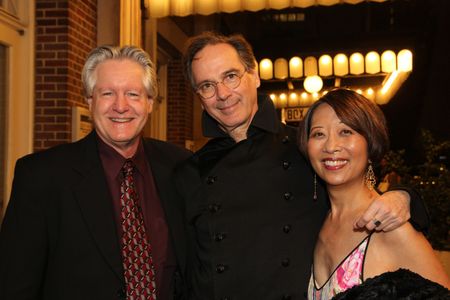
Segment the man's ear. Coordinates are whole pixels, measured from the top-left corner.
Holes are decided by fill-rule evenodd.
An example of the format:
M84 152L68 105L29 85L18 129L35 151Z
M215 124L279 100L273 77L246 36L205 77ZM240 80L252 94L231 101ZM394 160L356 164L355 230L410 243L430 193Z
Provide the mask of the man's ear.
M148 103L147 102L148 106L148 114L149 114L153 111L153 107L154 101L152 97L148 97L147 99Z
M259 88L261 83L260 80L258 73L256 69L252 69L249 73L252 75L255 81L255 85L258 89Z
M87 97L89 98L85 98L85 100L88 104L89 110L92 111L92 99L93 101L92 97Z
M256 87L259 88L261 83L260 80L260 78L257 72L255 70L256 82Z

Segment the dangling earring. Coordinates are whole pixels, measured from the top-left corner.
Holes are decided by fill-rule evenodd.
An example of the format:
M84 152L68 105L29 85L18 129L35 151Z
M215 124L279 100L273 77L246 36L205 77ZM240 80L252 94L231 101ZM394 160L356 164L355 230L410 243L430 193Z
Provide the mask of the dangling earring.
M314 186L313 199L316 200L317 200L317 176L315 172L314 175Z
M368 166L367 171L365 175L365 183L369 190L373 190L373 189L376 184L376 178L373 169L371 160L368 160L369 165Z

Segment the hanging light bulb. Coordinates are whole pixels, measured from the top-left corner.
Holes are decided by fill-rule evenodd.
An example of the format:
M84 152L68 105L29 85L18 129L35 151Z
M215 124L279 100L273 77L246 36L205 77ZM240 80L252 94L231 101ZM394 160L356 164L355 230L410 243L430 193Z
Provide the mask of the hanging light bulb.
M317 59L315 57L311 56L310 56L305 59L304 66L305 70L304 75L306 76L310 76L317 75L318 73Z
M294 107L299 106L299 98L297 93L295 92L293 92L289 94L288 105L288 107Z
M333 72L332 68L333 68L331 56L327 55L322 55L319 59L319 75L322 76L331 76Z
M275 78L279 79L283 79L287 78L288 74L288 63L286 59L282 58L279 58L275 60L274 67Z
M400 71L407 72L412 71L412 63L413 65L412 53L411 51L407 49L404 49L399 52L397 57L398 63L398 70Z
M347 75L349 71L348 64L348 59L346 55L341 53L335 56L333 60L334 70L334 74L337 76L342 76Z
M314 75L315 76L310 76L306 77L303 84L306 91L312 94L313 93L319 92L322 88L323 86L323 82L320 76Z
M378 53L374 51L370 51L365 57L365 61L366 73L371 74L375 74L380 72L380 57Z
M294 57L292 57L289 62L289 77L294 78L298 78L303 76L303 64L302 59L296 56Z
M350 57L350 73L355 75L359 75L363 73L364 73L364 58L362 54L357 52L358 53L353 53Z
M279 96L279 105L281 108L285 108L287 105L287 95L285 93L281 93Z
M271 60L266 58L261 60L259 65L260 75L261 79L266 80L272 79L273 77L273 65Z
M394 52L390 50L386 50L388 51L384 51L381 56L381 68L382 72L389 73L391 73L395 71L396 69L396 56Z

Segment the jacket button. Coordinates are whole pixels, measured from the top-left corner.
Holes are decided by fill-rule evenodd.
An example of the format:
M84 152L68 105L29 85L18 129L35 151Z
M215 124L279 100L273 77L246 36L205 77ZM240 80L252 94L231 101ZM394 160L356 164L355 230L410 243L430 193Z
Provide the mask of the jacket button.
M289 142L289 136L285 136L282 140L282 143L285 144Z
M289 233L291 230L291 225L289 224L285 225L283 227L283 232L285 233Z
M216 233L214 236L214 240L217 242L219 242L225 239L226 238L226 234L224 233Z
M284 267L288 267L290 263L290 262L289 258L286 258L282 260L281 265Z
M210 204L208 207L209 211L212 213L216 213L221 209L221 205L217 203L213 203L215 204Z
M293 197L292 193L289 192L285 192L287 193L283 193L285 194L283 195L285 200L291 200Z
M206 180L206 182L208 185L212 185L213 184L217 181L217 176L208 176Z
M120 288L117 292L117 296L122 299L125 299L126 297L126 289L124 288Z
M291 295L283 295L281 299L284 300L291 300L292 299Z
M282 165L285 170L289 169L289 168L291 164L289 161L283 161Z
M220 274L226 271L229 268L225 265L223 264L218 264L216 267L216 272Z

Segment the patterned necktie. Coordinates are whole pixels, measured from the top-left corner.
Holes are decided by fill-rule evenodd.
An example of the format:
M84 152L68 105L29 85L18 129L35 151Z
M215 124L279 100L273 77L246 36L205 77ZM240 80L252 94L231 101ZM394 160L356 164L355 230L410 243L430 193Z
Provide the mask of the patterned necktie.
M124 274L127 290L127 300L147 299L156 300L155 272L152 260L151 251L151 247L147 239L146 231L142 211L138 203L138 197L134 184L133 171L134 167L131 161L127 160L122 169L124 178L121 184L121 223L123 234L121 239Z

